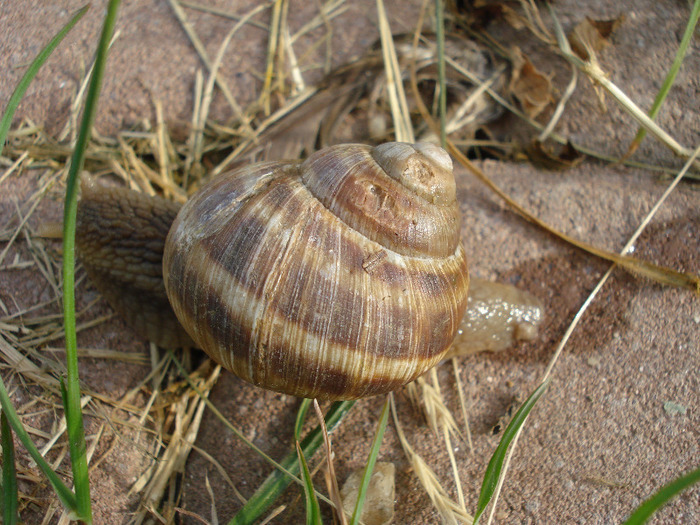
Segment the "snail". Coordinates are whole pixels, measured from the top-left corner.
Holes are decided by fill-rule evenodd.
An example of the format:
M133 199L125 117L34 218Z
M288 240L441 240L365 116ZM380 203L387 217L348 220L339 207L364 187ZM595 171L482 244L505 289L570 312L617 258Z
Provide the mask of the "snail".
M337 145L314 153L304 161L263 162L220 175L202 187L181 207L166 200L85 180L81 188L75 244L88 276L117 312L140 333L163 347L196 346L245 381L265 388L301 397L325 399L352 399L390 392L418 377L445 357L455 336L472 332L475 318L489 319L481 331L497 343L478 345L496 350L503 343L489 323L494 314L465 314L469 281L466 256L460 240L460 217L451 159L443 149L428 143L388 143L373 147L356 144ZM500 301L501 311L517 311L517 316L508 316L506 332L531 338L524 326L536 327L541 315L539 305L526 297L515 309L507 307L511 299Z

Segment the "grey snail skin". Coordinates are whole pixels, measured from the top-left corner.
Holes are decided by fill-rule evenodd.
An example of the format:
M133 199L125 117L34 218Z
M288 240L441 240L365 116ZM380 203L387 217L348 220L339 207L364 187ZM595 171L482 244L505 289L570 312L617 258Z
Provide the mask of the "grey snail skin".
M429 143L389 143L374 147L356 144L337 145L314 153L304 161L275 161L255 164L220 175L202 187L182 206L121 188L104 187L88 180L81 188L75 244L89 278L120 315L138 332L162 347L192 346L203 349L209 356L242 379L261 387L301 397L324 399L354 399L390 392L413 380L445 358L456 335L464 336L469 284L466 256L460 240L460 217L451 159L444 150ZM526 338L534 335L522 327L538 324L540 316L529 313L525 319L504 315L485 330L498 330Z

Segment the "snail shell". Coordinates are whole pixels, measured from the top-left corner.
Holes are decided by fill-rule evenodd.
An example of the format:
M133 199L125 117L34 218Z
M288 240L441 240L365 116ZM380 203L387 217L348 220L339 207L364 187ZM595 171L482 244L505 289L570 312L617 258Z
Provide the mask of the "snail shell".
M190 199L180 211L166 240L163 267L166 291L175 314L195 343L223 366L245 380L265 388L307 398L352 399L391 391L409 382L437 363L449 348L466 308L468 283L467 262L460 241L460 221L451 161L444 150L429 144L388 143L374 148L362 145L343 145L321 150L303 162L269 162L230 172L213 180Z

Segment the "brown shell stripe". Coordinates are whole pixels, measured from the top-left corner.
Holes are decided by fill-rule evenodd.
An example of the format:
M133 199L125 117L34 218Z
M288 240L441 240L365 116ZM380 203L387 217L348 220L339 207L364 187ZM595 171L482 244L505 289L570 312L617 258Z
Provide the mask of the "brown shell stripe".
M431 203L405 188L396 180L387 175L375 161L368 146L360 145L343 145L342 154L333 155L322 151L306 160L302 167L305 182L315 197L344 222L367 237L401 254L426 257L430 256L447 257L453 254L459 241L459 227L455 227L459 222L458 210L454 205L442 206ZM311 184L312 179L318 183Z
M457 319L432 319L423 300L415 301L414 295L434 299L448 289L445 300L459 302L452 291L464 278L466 269L459 263L462 255L453 257L454 263L448 270L437 271L429 259L400 258L390 251L370 268L383 284L377 289L372 288L363 263L383 248L352 231L344 232L341 222L306 194L306 189L294 178L273 182L265 199L250 196L245 203L251 213L241 213L219 229L219 235L231 237L226 246L212 242L183 254L171 263L171 279L180 280L189 297L210 297L206 305L188 304L173 297L174 306L192 334L205 349L237 347L236 362L226 355L218 355L223 364L251 382L284 385L299 374L309 378L311 391L340 391L356 378L368 383L366 391L370 392L388 383L384 376L395 375L397 365L406 368L392 383L397 386L413 378L424 359L438 359L456 327ZM412 355L401 359L394 357L400 347L413 344L413 336L426 340L425 356ZM391 312L383 299L388 294L402 294L405 298L402 312ZM207 268L200 290L193 289L194 279L187 275L187 268ZM298 348L299 354L285 370L281 365L281 352L287 348ZM204 316L209 318L207 331L199 331L185 320ZM367 352L367 359L351 366L351 354L358 351ZM304 349L318 344L322 350L317 357L306 356ZM349 304L348 312L364 321L352 323L340 313ZM364 293L374 298L364 312L361 299ZM408 271L422 276L414 285L407 277ZM399 319L399 325L389 327L382 319ZM220 275L227 272L232 278L226 285ZM290 233L283 231L292 223L298 224ZM335 254L335 259L328 259L320 254ZM311 303L303 298L319 298ZM422 315L428 315L428 321L421 321ZM256 316L263 320L254 325ZM314 269L305 274L305 267Z

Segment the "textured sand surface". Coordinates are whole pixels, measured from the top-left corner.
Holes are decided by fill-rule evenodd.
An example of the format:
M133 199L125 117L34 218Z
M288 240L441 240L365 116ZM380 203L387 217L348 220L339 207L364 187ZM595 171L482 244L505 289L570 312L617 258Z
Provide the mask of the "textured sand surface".
M700 299L686 291L661 287L616 270L592 305L557 364L550 389L533 412L517 446L496 514L496 523L619 523L657 488L697 466L700 456ZM474 510L484 469L500 438L490 431L516 396L523 400L536 385L567 325L609 265L572 249L523 221L465 171L458 169L458 189L464 212L464 239L474 275L516 284L538 295L546 305L546 322L539 340L501 353L470 356L461 360L461 375L469 405L474 454L461 442L453 442L469 512ZM117 27L120 32L109 59L95 128L108 137L144 118L154 120L154 99L163 103L165 119L173 128L185 128L190 119L195 71L205 69L165 0L123 3ZM669 183L651 171L588 161L566 172L544 172L532 166L488 160L478 164L497 183L538 217L573 236L609 250L619 251ZM688 2L609 0L582 3L564 0L555 4L566 29L587 16L609 19L624 12L626 19L601 57L602 69L645 110L650 106L674 56L689 14ZM95 49L105 2L97 2L50 59L30 88L17 113L56 133L69 113L71 98ZM29 61L82 2L0 1L0 102L8 98ZM288 451L298 400L253 388L225 372L212 393L212 401L256 444L277 458ZM700 196L696 186L682 184L666 202L635 246L636 256L688 272L700 273ZM614 156L623 154L637 126L608 98L602 107L589 81L582 77L557 130L575 142ZM139 439L127 430L92 475L96 523L126 523L137 500L127 492L146 464L145 452L129 440ZM687 148L700 144L700 46L696 37L657 122ZM270 469L207 412L196 445L219 460L244 495L248 497ZM261 84L255 73L263 68L267 43L267 32L247 25L237 34L220 70L243 107L255 99ZM410 468L390 424L379 459L394 462L397 468L396 523L440 523L440 518ZM182 507L211 520L211 500L205 487L205 475L213 487L219 520L227 520L240 505L227 484L203 456L193 452L185 469ZM341 480L365 462L382 399L362 401L334 436L337 473ZM373 1L352 2L347 13L332 21L334 66L365 50L378 36ZM454 499L456 494L442 438L436 439L402 394L398 396L402 424L416 450L427 460ZM82 379L92 389L117 398L146 376L149 367L91 359L82 362ZM52 296L36 271L0 269L0 298L11 313ZM148 346L116 318L80 334L79 345L145 353ZM0 224L11 225L38 186L41 173L29 172L0 183ZM562 61L551 63L509 26L494 24L492 34L506 46L520 44L542 71L552 72L558 93L564 90L572 72ZM700 523L700 487L692 488L661 511L654 523ZM188 9L189 17L211 57L234 22ZM678 168L682 163L654 139L647 138L634 159ZM393 31L412 31L419 4L390 8ZM31 226L60 217L60 187L44 201L29 222ZM448 404L462 423L450 364L438 369ZM17 407L29 401L34 390L23 388L17 376L1 369ZM292 1L289 25L297 30L316 10L315 4ZM243 14L248 8L246 2L218 0L205 3ZM11 248L3 264L30 256L21 238ZM226 102L218 93L211 112L223 121L231 115ZM78 289L78 303L85 306L98 295L84 282ZM39 523L44 511L28 509L23 516L27 523ZM52 420L38 416L32 424L49 429ZM687 408L679 413L663 408L669 402ZM33 485L22 479L19 489L31 493ZM94 316L111 311L101 301ZM309 73L308 82L318 78L317 71ZM301 40L298 53L312 40Z

